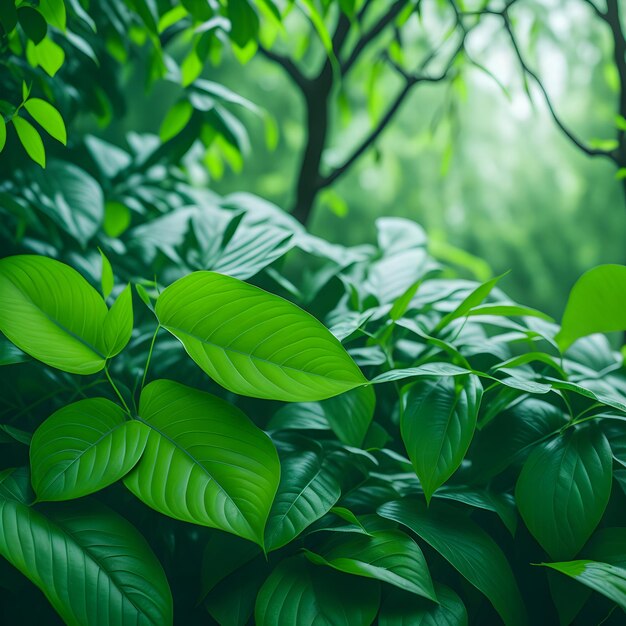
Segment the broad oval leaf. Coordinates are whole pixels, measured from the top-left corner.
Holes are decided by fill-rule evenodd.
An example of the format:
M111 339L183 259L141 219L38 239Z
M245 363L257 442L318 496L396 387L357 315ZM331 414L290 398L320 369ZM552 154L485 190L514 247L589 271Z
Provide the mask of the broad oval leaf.
M454 591L442 584L435 584L435 590L439 604L435 604L429 601L396 589L386 592L382 603L378 626L467 626L468 622L467 611L462 601Z
M473 585L488 598L507 626L523 626L528 623L524 604L513 573L503 552L491 537L472 521L464 516L459 516L455 510L445 506L431 504L429 509L420 500L406 499L385 504L378 509L379 515L403 524L432 546L438 552Z
M137 420L128 421L123 410L111 401L103 398L93 398L79 401L64 407L52 414L34 433L30 449L30 458L33 487L39 501L53 501L74 499L97 491L117 481L130 471L139 459L144 449L149 430Z
M160 380L151 383L142 390L139 409L140 418L150 429L145 450L140 461L124 480L127 487L147 505L173 518L224 530L263 545L263 531L280 478L280 467L276 451L269 437L254 425L240 410L219 398L172 381Z
M542 564L574 579L586 586L600 593L619 605L626 612L626 570L610 564L586 560L577 560L566 562L546 563Z
M596 267L583 274L575 284L570 293L563 317L560 331L555 338L561 350L565 351L573 342L582 337L595 333L626 330L626 266L609 264Z
M590 428L572 431L568 429L564 434L536 447L525 462L517 482L515 496L520 513L530 532L551 557L558 560L570 559L579 552L601 519L610 497L612 477L612 457L610 445L601 430Z
M339 469L325 455L320 445L318 450L311 446L311 450L300 450L284 459L281 464L281 481L272 506L265 533L265 546L268 551L282 547L291 541L312 523L327 513L337 501L342 493L339 478Z
M427 598L437 603L437 599L428 567L423 554L416 542L399 530L377 530L371 532L369 536L353 534L332 539L327 547L321 549L322 555L307 551L307 555L312 562L326 565L346 573L377 579L414 594Z
M295 557L281 562L267 579L258 594L255 611L255 622L257 626L271 626L292 624L300 626L370 626L376 617L380 600L380 587L376 581L354 577L313 565L301 557Z
M30 98L25 102L24 107L28 112L46 131L51 136L64 145L67 143L67 137L65 125L62 117L56 108L55 108L48 102L38 98Z
M162 326L177 337L193 360L212 378L230 391L254 397L290 401L314 401L337 395L366 383L363 375L336 338L316 319L288 301L231 277L211 272L200 271L181 278L163 291L156 304L156 313Z
M460 380L448 377L442 377L435 380L424 380L411 387L406 396L406 405L401 418L401 432L408 454L429 502L432 495L459 467L468 449L474 434L482 391L479 379L472 375Z
M28 474L19 470L0 473L0 554L38 586L68 626L108 626L113 623L119 626L167 626L173 623L172 597L163 569L143 537L129 522L96 501L80 501L64 504L28 506Z
M30 255L8 257L0 260L0 329L12 342L29 355L53 367L75 374L93 374L103 369L107 353L103 333L104 322L107 315L107 308L102 298L77 271L62 263L45 257Z

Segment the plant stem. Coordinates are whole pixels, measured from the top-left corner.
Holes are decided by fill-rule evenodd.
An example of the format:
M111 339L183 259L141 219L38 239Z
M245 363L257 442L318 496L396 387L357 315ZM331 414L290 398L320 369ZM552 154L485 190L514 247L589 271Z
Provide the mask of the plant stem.
M127 404L118 388L115 384L109 373L107 365L104 369L107 378L126 411L129 415L131 414L130 410Z
M161 327L159 323L156 328L154 333L152 339L150 346L146 364L144 370L141 383L141 388L143 389L148 371L156 339L158 332Z

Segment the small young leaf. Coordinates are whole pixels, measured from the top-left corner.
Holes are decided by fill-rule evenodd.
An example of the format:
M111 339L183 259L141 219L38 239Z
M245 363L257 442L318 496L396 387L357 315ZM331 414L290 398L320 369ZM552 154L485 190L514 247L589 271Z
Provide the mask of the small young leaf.
M67 136L64 122L60 114L50 103L38 98L31 98L26 101L24 107L28 112L43 128L51 136L65 146L67 142Z

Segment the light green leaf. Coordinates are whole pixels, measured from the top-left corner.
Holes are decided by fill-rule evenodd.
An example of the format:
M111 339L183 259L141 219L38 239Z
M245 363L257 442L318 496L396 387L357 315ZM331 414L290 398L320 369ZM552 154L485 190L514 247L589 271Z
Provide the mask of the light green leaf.
M439 604L435 604L411 594L395 589L389 591L385 594L382 604L378 622L378 626L467 626L468 622L467 612L464 604L456 593L444 585L435 584L435 590Z
M40 0L38 7L39 10L46 20L48 24L61 30L64 31L66 27L66 12L64 0Z
M129 283L120 294L108 312L104 322L104 339L107 350L107 357L111 358L121 352L131 338L133 326L132 291Z
M618 331L626 330L626 266L618 265L601 265L590 270L582 275L575 284L570 293L563 317L561 329L555 338L562 352L566 350L573 342L580 338L594 333Z
M101 297L78 272L66 265L55 260L38 256L24 255L3 258L0 262L0 329L12 342L29 355L53 367L75 374L93 374L103 369L107 353L103 331L107 308Z
M33 487L39 501L54 501L75 499L102 489L120 479L131 470L143 453L149 430L137 420L128 421L124 411L118 406L105 398L90 398L65 406L46 419L33 435L30 451L30 457Z
M39 587L68 626L108 626L113 622L119 626L170 626L173 622L172 596L163 569L143 537L133 526L114 512L95 501L80 501L64 504L28 506L28 475L18 470L8 470L0 475L0 518L4 521L0 528L0 554Z
M262 587L257 597L255 612L255 622L257 626L272 626L292 624L300 626L371 626L376 616L380 600L380 587L376 581L355 577L312 565L304 557L296 557L283 561L275 568Z
M602 518L610 497L612 477L612 455L610 445L601 430L583 428L578 430L567 429L564 433L536 447L527 459L517 482L515 496L520 513L530 532L553 559L570 559L578 553Z
M169 109L162 123L159 133L161 140L164 142L168 141L178 135L185 127L189 121L193 112L193 108L190 102L186 100L181 100Z
M376 530L367 535L354 534L332 538L326 548L321 547L322 555L306 550L307 557L314 563L326 565L343 572L359 576L376 579L435 602L437 599L428 567L422 552L417 543L404 533L398 530Z
M538 310L531 308L517 305L499 304L484 304L473 308L466 313L467 317L484 316L519 317L536 317L544 320L550 322L554 321L551 317Z
M474 376L469 376L464 379L456 380L452 378L441 377L436 380L428 379L415 384L409 391L406 397L406 405L401 418L401 431L403 440L416 473L424 490L425 497L428 502L436 489L449 479L460 465L468 449L474 434L482 392L482 387L478 378Z
M347 445L361 447L373 418L376 402L375 390L370 386L354 389L329 399L322 403L324 414L330 426L340 440Z
M24 107L37 123L38 122L47 133L65 146L67 142L67 135L65 125L63 119L58 111L50 103L38 98L31 98L25 102Z
M619 605L626 612L626 570L609 564L585 560L577 560L568 562L542 563L543 566L551 568L572 578L603 595Z
M102 250L98 248L101 258L102 269L101 270L101 290L105 300L109 297L114 286L114 276L111 264Z
M319 321L290 302L233 278L211 272L195 272L180 279L164 290L156 303L156 313L161 325L178 338L194 361L218 383L233 392L254 397L290 401L308 401L328 398L364 384L366 380L340 343Z
M341 494L338 468L332 464L331 460L325 457L320 445L316 448L312 445L310 450L306 449L300 450L284 459L281 464L281 481L271 509L265 533L265 546L267 551L274 550L283 546L290 542L312 523L327 513L337 501Z
M523 626L528 623L525 607L516 582L506 557L490 536L472 521L464 516L459 516L455 509L432 503L429 509L419 500L406 499L385 504L377 510L379 515L398 522L406 526L434 548L438 552L474 586L488 598L507 626Z
M370 381L372 384L376 384L395 381L413 377L436 376L457 376L471 374L470 370L448 363L428 363L415 367L391 370L377 376Z
M214 396L171 381L159 380L151 383L142 390L139 409L140 418L151 430L143 456L135 468L124 480L127 487L147 505L173 518L224 530L263 545L263 532L279 482L280 468L277 453L270 439L234 406Z
M6 124L4 119L2 115L0 113L0 153L3 150L6 143Z
M49 37L45 37L42 41L36 44L28 40L26 49L29 62L35 67L40 66L50 77L54 77L62 66L65 60L65 53L62 47L60 46Z
M116 238L126 231L131 223L131 214L129 209L122 203L114 201L106 201L105 207L103 226L104 231L109 237Z
M11 120L14 126L21 143L29 157L44 169L46 164L46 159L44 146L40 136L36 129L27 121L15 115Z

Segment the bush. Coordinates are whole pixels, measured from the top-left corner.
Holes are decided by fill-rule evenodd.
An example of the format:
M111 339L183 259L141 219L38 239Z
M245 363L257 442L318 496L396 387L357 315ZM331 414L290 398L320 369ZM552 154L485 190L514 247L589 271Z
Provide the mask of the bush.
M495 278L483 284L457 279L428 255L423 230L405 219L379 219L377 247L342 248L314 237L276 207L246 194L223 199L181 185L172 194L195 196L197 201L108 239L110 258L91 251L77 269L42 255L20 254L0 259L0 328L9 341L2 342L3 385L0 553L36 585L67 624L173 623L207 623L206 611L218 624L363 624L570 623L594 623L624 601L622 568L626 534L622 527L626 390L621 358L600 334L580 339L561 357L559 350L595 328L598 319L580 314L585 283L572 296L563 331L544 314L509 301ZM28 584L6 572L1 603L5 623L52 622L52 617ZM158 280L139 279L132 271L148 261L158 270Z

